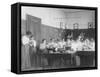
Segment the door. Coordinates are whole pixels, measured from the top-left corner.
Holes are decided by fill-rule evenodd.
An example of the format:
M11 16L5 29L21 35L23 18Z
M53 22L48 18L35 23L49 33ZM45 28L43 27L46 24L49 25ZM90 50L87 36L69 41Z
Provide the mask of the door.
M26 31L30 31L34 37L38 45L40 43L41 39L41 19L37 17L29 15L26 15L26 25L27 23L26 27Z

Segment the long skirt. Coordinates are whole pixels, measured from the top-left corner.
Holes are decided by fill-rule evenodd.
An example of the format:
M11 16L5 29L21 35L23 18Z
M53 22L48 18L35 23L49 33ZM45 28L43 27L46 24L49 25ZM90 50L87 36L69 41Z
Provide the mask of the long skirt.
M22 68L25 69L29 69L31 65L30 64L30 60L29 49L29 45L25 45L23 46L22 47L22 62L21 60L22 64Z
M29 49L30 59L31 67L36 67L36 49L35 48L31 46Z

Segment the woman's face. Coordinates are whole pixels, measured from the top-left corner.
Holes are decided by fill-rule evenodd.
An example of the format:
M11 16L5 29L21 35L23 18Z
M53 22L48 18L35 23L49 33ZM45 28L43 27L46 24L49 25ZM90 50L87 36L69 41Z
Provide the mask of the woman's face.
M42 41L45 43L46 43L46 40Z

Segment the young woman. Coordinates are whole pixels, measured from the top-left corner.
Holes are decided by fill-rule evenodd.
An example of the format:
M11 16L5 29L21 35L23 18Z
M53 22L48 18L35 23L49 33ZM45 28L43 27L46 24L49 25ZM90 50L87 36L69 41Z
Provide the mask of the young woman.
M29 32L26 32L26 34L22 36L22 68L25 69L30 68L30 58L29 53L30 41L31 32L27 31Z

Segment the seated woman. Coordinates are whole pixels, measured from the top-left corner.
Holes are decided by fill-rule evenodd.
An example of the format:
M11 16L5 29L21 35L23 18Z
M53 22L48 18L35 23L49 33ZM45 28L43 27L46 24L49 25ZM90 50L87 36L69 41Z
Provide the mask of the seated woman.
M41 44L40 45L40 52L43 53L47 53L48 52L47 49L47 44L46 39L43 39ZM46 57L45 59L45 57L41 55L40 58L41 56L40 61L41 59L41 65L39 66L44 67L48 65L48 61Z
M43 39L41 44L40 45L40 49L41 53L47 53L47 43L46 39Z
M47 45L47 48L51 54L52 53L55 52L55 48L56 44L54 40L55 39L50 39L50 41Z
M65 51L66 43L64 39L60 40L58 43L58 48L59 46L58 51L63 52Z

